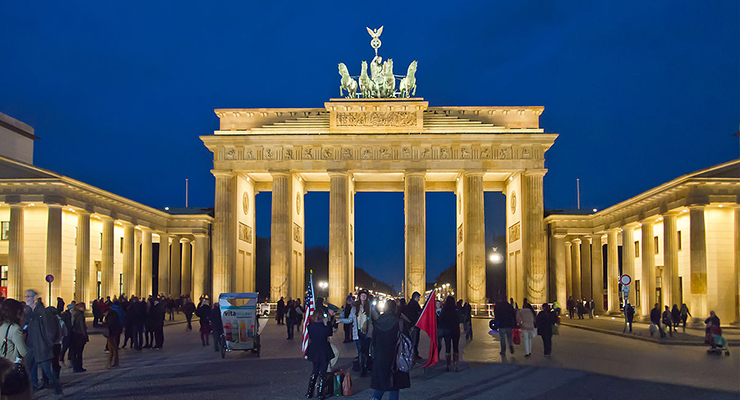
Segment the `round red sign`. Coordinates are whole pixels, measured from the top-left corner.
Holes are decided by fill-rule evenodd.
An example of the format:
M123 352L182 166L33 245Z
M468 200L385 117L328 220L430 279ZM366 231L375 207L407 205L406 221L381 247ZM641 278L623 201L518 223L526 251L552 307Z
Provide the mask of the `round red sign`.
M54 281L54 276L50 274L47 274L45 278L46 282L50 283Z

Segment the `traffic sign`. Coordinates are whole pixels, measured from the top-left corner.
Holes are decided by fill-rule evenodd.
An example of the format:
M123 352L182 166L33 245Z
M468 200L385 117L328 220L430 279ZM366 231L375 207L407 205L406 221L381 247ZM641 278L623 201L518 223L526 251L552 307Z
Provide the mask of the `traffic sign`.
M47 274L45 278L46 282L51 283L54 281L54 276L51 274Z
M630 276L626 274L624 274L620 276L619 281L623 286L629 286L632 280Z
M628 293L630 290L630 286L622 286L622 292Z

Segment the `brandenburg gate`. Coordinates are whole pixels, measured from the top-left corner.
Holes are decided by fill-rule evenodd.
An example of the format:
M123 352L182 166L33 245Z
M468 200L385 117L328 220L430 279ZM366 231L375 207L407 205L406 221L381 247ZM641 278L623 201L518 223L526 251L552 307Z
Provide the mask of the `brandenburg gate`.
M354 196L357 192L404 191L405 227L405 295L426 290L426 191L447 191L456 193L457 298L480 304L486 300L486 267L484 191L501 191L507 196L507 290L509 295L541 303L547 299L545 223L543 217L543 178L546 172L544 155L558 136L539 129L539 118L545 107L431 107L423 98L411 97L415 90L415 60L396 91L391 59L384 62L377 54L378 39L375 58L371 63L372 79L367 74L365 61L357 84L344 64L339 65L342 89L348 92L347 98L331 99L321 108L216 109L221 127L214 134L200 137L214 155L215 197L215 220L213 238L213 293L255 291L255 194L261 191L272 191L270 298L274 301L282 297L302 298L305 290L305 219L304 196L309 190L330 192L329 245L329 302L340 305L354 288L355 219Z

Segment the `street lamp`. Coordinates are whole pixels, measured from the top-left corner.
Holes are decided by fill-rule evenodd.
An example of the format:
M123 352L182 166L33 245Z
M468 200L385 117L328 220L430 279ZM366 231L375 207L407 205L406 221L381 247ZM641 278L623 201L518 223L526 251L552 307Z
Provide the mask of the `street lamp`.
M493 252L490 257L490 261L495 264L498 264L502 262L504 260L503 259L502 255L497 252L497 248L495 247L493 247Z
M328 282L324 281L320 281L319 283L319 287L322 289L327 289L328 287Z

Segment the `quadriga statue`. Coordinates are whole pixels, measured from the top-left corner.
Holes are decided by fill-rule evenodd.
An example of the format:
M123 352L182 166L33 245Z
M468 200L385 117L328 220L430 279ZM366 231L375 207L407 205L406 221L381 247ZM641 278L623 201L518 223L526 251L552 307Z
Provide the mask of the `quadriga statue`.
M345 98L356 98L358 85L356 81L350 76L348 69L344 63L338 63L338 70L341 76L340 93L340 97L343 96L343 90L347 90L348 94Z

